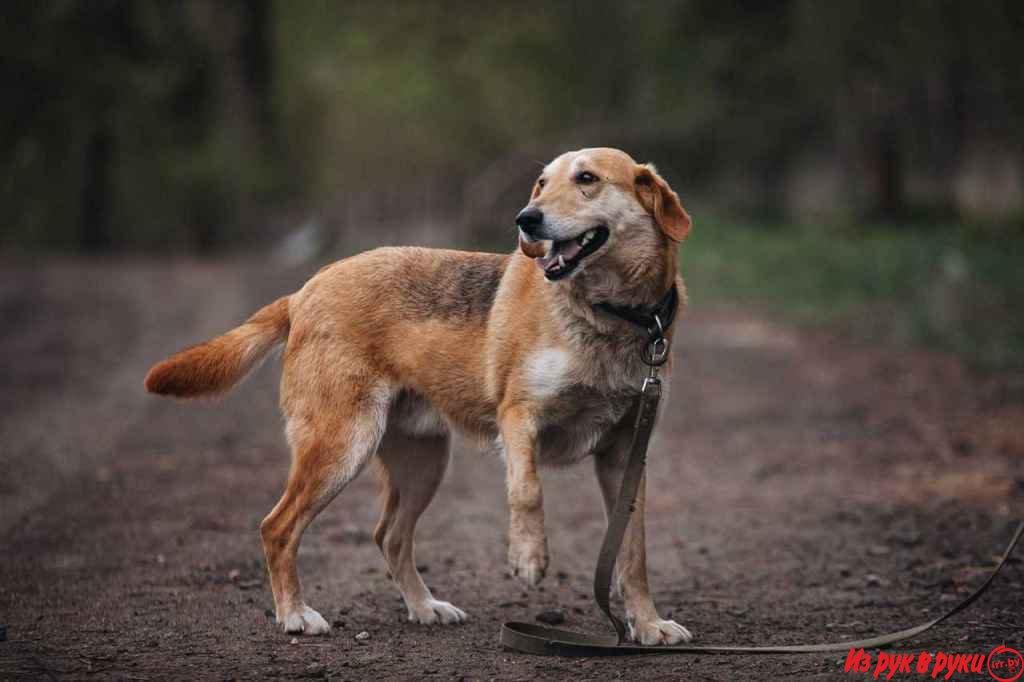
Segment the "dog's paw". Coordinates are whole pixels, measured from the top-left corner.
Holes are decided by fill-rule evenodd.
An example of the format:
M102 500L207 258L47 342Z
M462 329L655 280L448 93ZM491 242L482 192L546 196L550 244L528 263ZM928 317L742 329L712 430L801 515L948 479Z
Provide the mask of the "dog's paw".
M693 634L686 628L671 620L657 619L642 623L630 623L629 634L632 640L643 645L673 645L692 641Z
M303 604L297 609L278 619L285 633L292 634L321 635L330 632L330 627L326 620L315 610Z
M545 576L549 561L546 542L539 543L516 543L509 547L509 564L510 572L532 587L537 586Z
M464 611L448 602L430 599L414 608L410 607L408 621L424 624L458 624L466 621L468 617Z

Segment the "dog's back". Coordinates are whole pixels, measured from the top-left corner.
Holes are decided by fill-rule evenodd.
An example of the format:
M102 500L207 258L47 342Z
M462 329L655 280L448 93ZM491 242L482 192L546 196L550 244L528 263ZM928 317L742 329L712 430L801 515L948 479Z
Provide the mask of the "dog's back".
M482 324L489 314L510 256L505 255L410 247L379 248L337 262L320 270L302 289L259 310L242 325L208 341L183 350L154 366L146 376L145 387L151 393L190 398L227 392L259 364L271 349L294 335L289 347L300 345L307 336L334 335L346 339L382 331L398 322L414 323L435 320L446 326L457 327ZM404 325L398 325L413 334L406 339L415 345L416 335ZM368 338L366 345L376 345Z

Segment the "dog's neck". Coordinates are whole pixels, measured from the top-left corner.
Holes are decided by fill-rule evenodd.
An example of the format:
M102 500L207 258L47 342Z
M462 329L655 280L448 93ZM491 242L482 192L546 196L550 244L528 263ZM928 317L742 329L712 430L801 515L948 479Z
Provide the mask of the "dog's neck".
M656 267L643 271L637 269L631 278L623 275L584 271L578 276L556 286L552 292L559 313L558 317L560 325L567 338L590 358L602 364L609 363L605 371L624 370L635 375L634 369L640 369L638 349L646 337L632 323L594 307L599 303L609 303L615 306L651 309L661 301L676 282L676 261L672 256ZM684 299L684 291L678 290L681 306Z
M562 297L578 316L589 321L593 316L587 313L597 304L608 304L616 307L650 309L659 304L675 284L677 269L677 261L673 252L660 263L642 265L625 272L591 271L585 270L559 287L556 295ZM596 318L597 327L603 327L601 318Z

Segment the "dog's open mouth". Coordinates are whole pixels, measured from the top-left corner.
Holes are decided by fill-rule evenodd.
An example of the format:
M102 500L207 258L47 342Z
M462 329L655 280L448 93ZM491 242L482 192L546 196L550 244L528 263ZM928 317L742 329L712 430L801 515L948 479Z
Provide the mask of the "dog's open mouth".
M609 234L608 228L601 226L597 226L570 240L553 242L549 251L543 256L536 258L536 263L544 272L545 277L552 281L560 279L572 273L584 259L595 252L607 241Z

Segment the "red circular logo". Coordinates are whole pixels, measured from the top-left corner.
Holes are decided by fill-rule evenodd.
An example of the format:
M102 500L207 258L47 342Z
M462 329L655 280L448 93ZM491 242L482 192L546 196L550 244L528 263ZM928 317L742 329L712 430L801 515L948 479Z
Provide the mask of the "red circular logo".
M987 660L987 671L997 682L1013 682L1021 678L1024 673L1024 658L1019 651L1008 647L1004 644L996 647L989 654Z

